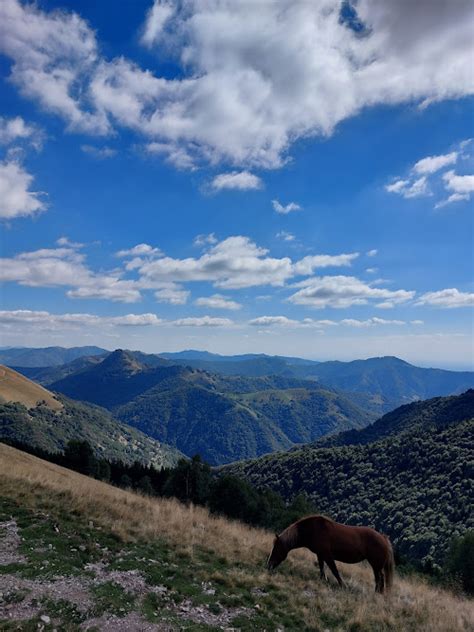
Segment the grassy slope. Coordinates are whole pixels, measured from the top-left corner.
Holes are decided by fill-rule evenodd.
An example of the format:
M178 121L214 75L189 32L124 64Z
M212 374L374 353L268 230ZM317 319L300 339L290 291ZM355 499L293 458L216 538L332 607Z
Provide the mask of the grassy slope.
M41 614L49 616L52 623L42 628L76 630L82 621L102 617L101 623L115 618L115 628L134 620L137 629L145 629L145 621L169 625L168 630L220 630L232 627L248 632L262 630L364 632L467 632L474 615L472 602L428 586L418 580L397 578L392 593L386 598L374 595L371 573L362 565L340 567L349 584L344 591L319 581L310 556L302 551L292 553L281 569L270 575L262 568L273 538L270 534L211 516L202 508L186 507L172 500L149 499L118 489L10 448L0 445L0 521L16 521L20 529L19 552L24 558L0 568L0 584L15 587L5 591L0 613L8 616L8 608L19 608L31 598L21 590L26 585L33 591L44 590L30 621L19 626L12 621L0 622L1 630L36 630ZM75 582L75 606L67 599L57 600L66 581Z
M61 410L62 404L57 400L53 394L41 386L31 381L19 373L5 366L0 365L0 400L5 402L14 401L19 402L28 408L34 407L40 402L45 402L48 407L52 410Z

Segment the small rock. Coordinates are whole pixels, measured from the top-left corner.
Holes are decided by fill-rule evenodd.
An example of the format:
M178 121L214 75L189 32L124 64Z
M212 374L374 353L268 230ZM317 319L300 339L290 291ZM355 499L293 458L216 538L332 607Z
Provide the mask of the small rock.
M88 525L90 529L91 528L94 528L94 524L93 521L89 521Z
M51 620L49 616L45 615L41 615L40 618L41 621L46 624L50 624Z
M80 545L79 548L80 551L84 552L86 550L86 546L84 545Z

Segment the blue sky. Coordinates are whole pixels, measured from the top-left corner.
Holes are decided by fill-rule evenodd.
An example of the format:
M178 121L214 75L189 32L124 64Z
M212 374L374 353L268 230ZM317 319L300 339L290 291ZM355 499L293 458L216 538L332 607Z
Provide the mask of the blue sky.
M394 355L425 366L472 367L474 140L473 142L472 3L460 1L447 9L444 2L379 4L373 0L360 0L356 9L364 27L359 33L341 18L341 2L326 0L320 3L172 2L165 1L79 2L4 0L0 5L0 117L1 344L30 346L96 344L109 348L126 347L152 352L197 348L223 353L257 352L298 355L322 360Z

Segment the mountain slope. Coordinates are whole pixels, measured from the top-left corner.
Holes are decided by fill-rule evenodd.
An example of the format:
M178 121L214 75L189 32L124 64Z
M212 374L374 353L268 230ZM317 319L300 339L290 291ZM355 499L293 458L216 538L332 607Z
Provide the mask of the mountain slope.
M331 437L324 438L318 441L318 446L354 445L368 444L404 432L420 431L429 432L443 428L448 425L474 417L474 390L470 389L459 396L441 397L405 405L387 414L372 424L360 430L350 430Z
M11 366L26 367L43 367L56 366L70 362L80 357L84 356L101 355L109 352L107 350L93 346L85 346L83 347L74 347L70 348L58 347L32 348L14 348L0 349L0 363Z
M96 406L73 402L62 396L57 396L6 367L0 367L0 396L3 401L0 405L0 438L13 440L39 447L52 452L63 450L70 439L87 440L94 448L97 455L130 463L136 460L146 463L152 463L159 467L173 465L181 455L179 452L114 419L109 412Z
M62 405L54 395L41 386L31 381L19 373L8 367L0 365L0 402L18 402L29 408L34 407L41 402L50 409L56 411L61 409Z
M416 415L407 416L406 406L388 415L392 434L374 443L328 447L309 446L286 453L269 455L256 460L226 466L223 471L244 477L258 487L270 487L289 500L304 491L323 514L327 513L339 521L355 524L371 524L390 536L400 554L418 561L422 567L429 570L443 563L451 537L474 527L474 513L472 509L472 488L474 453L474 392L469 392L460 396L447 398L445 402L421 402L415 405Z
M344 395L325 389L314 383L282 377L252 378L248 377L215 375L188 367L176 365L162 359L164 366L149 366L147 357L117 349L100 363L53 383L50 387L73 398L92 402L107 407L121 420L164 442L174 445L189 456L198 453L212 464L223 463L292 447L296 443L314 440L328 433L366 425L375 418L373 414L351 403Z
M0 444L0 519L3 527L0 537L10 536L8 554L12 563L2 568L3 601L0 605L0 628L37 630L43 625L39 615L49 616L57 629L162 630L221 630L238 629L247 632L262 630L351 630L360 632L393 631L468 632L472 627L472 602L412 577L396 577L391 599L373 599L373 573L363 565L338 565L350 589L341 591L331 582L320 582L314 569L314 557L305 551L296 551L272 574L262 571L272 543L273 534L214 516L199 506L186 506L171 499L145 497L111 486ZM24 619L17 619L20 609Z

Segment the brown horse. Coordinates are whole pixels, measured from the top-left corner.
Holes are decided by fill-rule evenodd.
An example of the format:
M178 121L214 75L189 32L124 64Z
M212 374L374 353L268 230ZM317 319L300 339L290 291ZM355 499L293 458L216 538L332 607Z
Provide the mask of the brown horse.
M324 516L315 515L301 519L291 525L275 538L272 551L267 562L267 569L272 570L285 560L288 554L292 549L305 547L317 555L321 579L326 580L324 565L326 563L342 588L343 583L336 566L335 561L352 564L367 560L373 569L375 580L375 591L382 593L392 585L394 566L394 558L391 543L386 536L369 527L359 527L340 524Z

